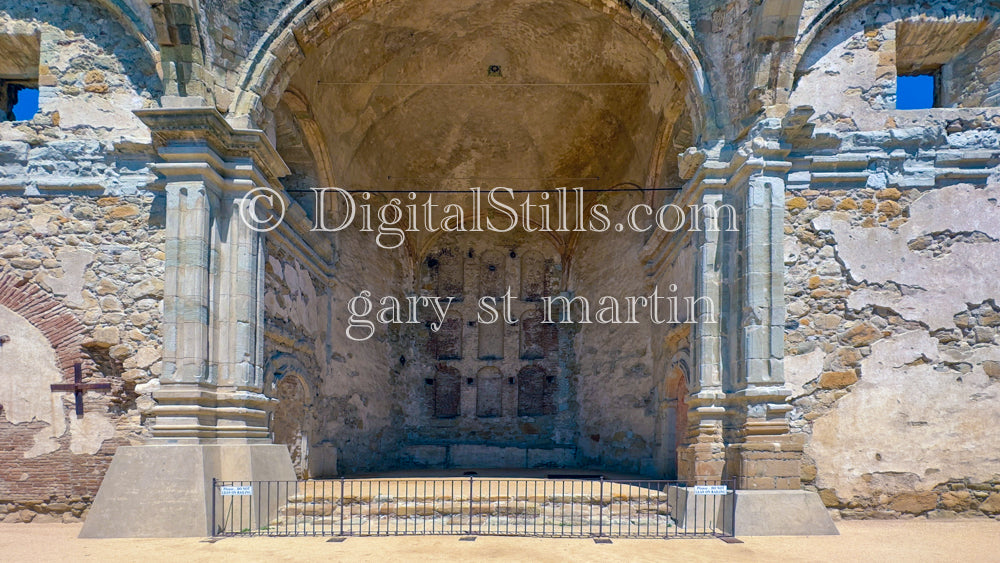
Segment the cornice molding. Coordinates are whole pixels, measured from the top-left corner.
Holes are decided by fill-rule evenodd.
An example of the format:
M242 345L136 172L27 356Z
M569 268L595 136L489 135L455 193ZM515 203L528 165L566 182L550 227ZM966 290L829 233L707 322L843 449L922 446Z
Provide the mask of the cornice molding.
M280 187L279 178L286 176L291 172L262 130L250 129L236 129L213 107L181 107L177 108L160 108L136 110L134 114L150 128L154 146L158 152L167 147L174 147L189 144L205 144L226 161L250 160L274 187ZM178 155L173 152L171 161Z

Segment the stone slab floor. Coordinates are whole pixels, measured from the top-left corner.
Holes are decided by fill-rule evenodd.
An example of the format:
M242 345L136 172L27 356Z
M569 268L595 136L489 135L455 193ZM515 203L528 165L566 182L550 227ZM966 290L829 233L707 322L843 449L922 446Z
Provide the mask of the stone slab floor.
M211 543L198 539L135 539L77 540L80 524L0 524L0 560L5 562L144 561L209 561L216 563L227 561L425 561L667 561L908 561L972 561L977 562L1000 561L1000 521L963 519L950 521L838 521L841 536L816 537L765 537L743 538L744 544L729 544L713 539L681 540L614 540L613 545L599 545L590 540L482 537L473 542L460 541L456 536L372 538L349 538L341 543L328 543L325 538L230 538Z

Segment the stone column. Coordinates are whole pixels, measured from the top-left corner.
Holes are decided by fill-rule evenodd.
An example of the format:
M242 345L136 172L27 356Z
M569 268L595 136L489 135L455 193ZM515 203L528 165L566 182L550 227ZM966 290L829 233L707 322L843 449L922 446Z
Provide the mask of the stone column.
M705 307L700 308L692 342L694 373L689 384L687 428L678 430L678 477L707 481L737 478L740 487L756 489L798 489L802 441L789 434L787 415L791 409L783 378L784 317L783 290L783 232L785 155L781 144L758 139L735 151L729 161L719 160L724 151L687 151L681 161L693 160L689 173L692 180L675 203L684 207L698 206L703 224L692 234L697 248L696 298L705 298L714 304L717 318L711 320ZM729 212L738 214L737 231L730 231ZM762 134L781 134L762 127ZM731 208L712 215L724 205Z
M213 255L215 266L215 311L211 336L211 370L216 389L216 400L237 407L218 410L215 434L218 439L270 440L268 418L272 404L263 394L263 272L264 259L263 236L242 220L241 209L256 204L245 198L243 191L220 195L220 210Z
M199 387L207 381L209 301L208 303L211 212L209 189L203 181L182 181L164 184L166 204L165 217L165 255L164 328L164 372L160 379L162 390L157 392L157 399L168 404L170 395L177 396L177 404L182 405L180 398L184 395L197 396ZM154 434L180 436L183 428L197 428L200 414L192 409L162 409L157 414Z
M209 255L210 205L205 184L201 182L172 182L164 187L166 199L165 236L165 277L164 316L173 320L165 329L165 349L164 362L166 367L160 382L167 384L199 383L206 378L208 301L207 294L209 278ZM184 339L178 340L178 334L184 335Z
M211 533L214 479L234 481L295 480L295 472L286 446L272 444L267 420L274 402L263 394L263 277L264 247L262 234L243 221L240 211L258 203L244 196L260 187L282 192L278 178L289 171L261 131L233 129L215 109L196 105L137 111L137 115L151 128L160 160L152 164L165 200L166 257L164 308L164 373L154 397L152 439L144 446L118 448L80 535L84 537L161 537L204 536ZM261 523L274 515L260 513ZM250 512L259 509L253 496Z
M741 489L799 489L803 440L789 434L787 416L792 407L787 402L789 391L784 387L783 366L784 329L783 264L782 258L784 198L784 179L770 171L766 162L754 175L748 178L745 187L744 245L738 250L743 259L740 288L743 316L738 326L741 351L729 400L731 416L728 422L727 443L728 474L739 478Z
M720 263L721 232L716 228L718 216L715 210L723 200L722 194L701 192L696 202L700 217L691 216L691 221L701 219L700 224L692 226L697 248L697 263L695 275L696 295L690 297L700 300L695 312L693 347L694 357L694 374L688 390L688 428L678 430L680 437L678 451L678 478L700 481L717 481L723 478L725 465L725 449L723 431L725 411L723 404L725 396L722 385L722 341L719 309L722 305L723 270Z
M255 203L243 198L243 193L235 193L225 198L221 206L222 216L217 234L219 294L217 307L222 320L216 324L215 340L217 344L214 359L218 369L217 384L242 391L260 391L263 384L263 356L262 351L263 329L263 314L264 238L261 232L253 229L241 219Z
M790 167L787 144L780 141L785 123L767 119L751 133L752 141L730 152L722 142L714 148L690 149L679 157L682 178L691 179L674 203L682 207L731 205L738 214L738 232L730 231L721 217L717 229L694 232L697 258L695 296L711 298L718 308L719 324L709 323L702 309L692 340L694 370L689 379L686 428L678 428L678 478L692 483L735 479L736 489L720 503L724 511L707 517L737 535L837 534L835 527L816 493L799 489L803 436L788 433L789 392L784 386L782 365L784 340L783 261L784 177ZM676 235L670 243L655 234L642 253L650 276L659 276L673 249L690 239ZM679 526L694 521L705 523L705 512L691 512L701 498L687 487L672 487Z
M233 130L213 108L194 107L139 111L139 116L152 128L162 162L153 164L166 192L166 227L168 232L166 252L164 375L161 389L155 392L153 438L174 443L213 443L221 441L269 442L268 417L271 402L262 392L262 235L242 220L240 209L256 204L243 196L258 186L281 189L275 174L288 171L262 135Z

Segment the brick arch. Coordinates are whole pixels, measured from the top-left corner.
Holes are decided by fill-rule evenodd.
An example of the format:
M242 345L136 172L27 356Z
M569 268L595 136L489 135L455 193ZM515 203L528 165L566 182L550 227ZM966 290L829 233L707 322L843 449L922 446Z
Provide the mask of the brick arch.
M275 390L278 383L285 377L291 377L298 380L302 384L307 406L312 406L313 391L308 382L308 371L299 359L292 355L284 353L278 353L271 357L266 363L264 370L264 392L270 396Z
M93 361L83 353L82 347L87 329L74 313L40 287L24 279L8 274L1 274L0 279L0 304L20 315L41 332L55 351L58 367L64 374L71 374L74 364L81 363L85 374L94 372L96 367Z
M346 25L379 6L400 0L298 0L285 10L253 48L240 72L239 86L227 113L233 116L248 117L252 123L260 124L266 111L277 106L285 88L304 60L307 54ZM599 13L604 13L618 25L642 41L658 58L672 61L686 77L688 105L693 112L693 119L699 126L705 122L705 105L710 97L710 87L702 62L704 58L687 23L663 3L646 0L570 0Z

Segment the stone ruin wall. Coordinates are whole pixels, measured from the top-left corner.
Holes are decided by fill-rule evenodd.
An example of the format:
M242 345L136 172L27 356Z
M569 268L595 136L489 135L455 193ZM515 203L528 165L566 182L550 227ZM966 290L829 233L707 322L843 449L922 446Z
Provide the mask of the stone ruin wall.
M845 518L943 517L997 515L1000 510L1000 444L993 429L1000 420L1000 284L996 276L1000 262L1000 180L993 171L1000 142L1000 111L979 107L999 105L991 86L1000 75L1000 46L995 32L955 14L957 6L944 2L924 11L875 1L825 28L802 57L791 105L808 104L815 109L819 155L790 172L786 194L785 247L786 346L785 375L794 393L793 430L809 435L801 480L806 488L818 491L826 505ZM941 78L944 104L956 108L915 112L895 111L897 68L906 69L913 52L939 53L955 45L967 47L951 54ZM983 10L972 7L964 12L982 18Z
M337 260L330 290L329 337L324 377L319 389L320 403L317 409L321 417L318 436L336 445L342 469L354 471L375 470L385 467L386 458L391 459L402 440L402 401L406 399L400 383L402 366L399 362L399 336L388 327L376 323L376 335L365 342L354 342L347 337L345 330L349 323L348 301L366 288L375 296L398 295L412 277L408 261L401 251L388 251L377 247L370 234L352 228L339 233L335 243Z
M1000 346L996 337L1000 319L994 273L1000 262L995 203L1000 187L980 188L964 184L934 189L867 188L852 190L806 188L788 193L785 248L787 306L786 377L795 392L793 429L809 434L802 483L818 490L827 506L839 509L843 517L878 517L919 514L943 517L955 512L997 512L1000 487L994 468L1000 444L993 429L1000 416ZM955 278L968 285L963 292L954 286ZM954 210L944 218L940 209Z
M1000 149L1000 114L988 110L932 111L930 123L912 123L894 108L896 20L908 13L890 7L866 29L860 16L823 34L831 49L823 56L803 57L803 70L790 105L813 104L820 130L832 132L841 144L829 153L880 153L864 162L862 185L789 180L786 225L786 376L795 393L794 430L810 435L802 480L845 518L1000 514L997 444L1000 310L994 273L999 271L998 184L989 178L925 180L934 169L955 169L951 162ZM0 198L0 272L44 291L83 323L87 355L113 387L110 393L88 394L84 419L70 417L70 395L45 393L48 384L63 380L50 345L32 348L16 360L36 366L40 377L34 398L15 396L16 379L1 371L0 516L5 521L69 521L83 517L116 446L143 442L144 424L162 368L163 213L142 188L153 179L145 163L152 159L149 135L130 110L155 106L161 93L154 56L127 26L95 3L59 1L39 3L3 2L0 6L0 33L39 31L41 111L31 122L0 123L0 188L19 194ZM345 466L359 468L405 441L398 429L406 419L398 389L404 369L394 363L401 336L385 332L361 347L343 337L345 301L362 289L351 284L376 272L383 295L411 276L401 258L369 248L363 240L340 237L338 272L330 288L277 245L268 250L268 354L295 354L306 371L323 375L304 382L311 408L305 432L338 441ZM604 342L585 330L575 337L581 382L579 393L581 457L619 466L654 453L658 439L649 416L654 353L628 344L647 337L625 331ZM217 76L209 77L219 109L228 108L240 63L278 9L247 3L235 12L205 1L202 10ZM996 105L997 42L981 36L982 46L956 55L954 74L971 77L948 94L959 105ZM600 258L616 252L605 237L576 259L580 291L643 293L638 274L619 273L612 284L601 278ZM720 29L747 9L743 2L719 3L692 17ZM597 372L611 372L616 399L585 383ZM4 307L0 316L36 340L29 319ZM318 304L330 312L328 322L299 313ZM20 400L30 418L13 420L9 403ZM830 2L807 2L803 23ZM617 436L611 431L623 420L631 421L632 435ZM942 15L956 11L952 2L935 6ZM140 31L151 37L152 21L140 23ZM722 54L729 41L708 49ZM726 60L742 60L739 47ZM621 412L603 410L613 402Z
M19 279L53 297L53 304L65 307L85 326L82 360L90 359L98 368L97 381L109 381L113 387L107 394L87 393L84 418L73 416L73 394L49 393L48 384L66 382L65 372L57 367L51 345L40 345L42 356L36 360L33 354L19 357L16 345L0 348L0 359L8 369L22 364L23 371L1 371L0 432L4 437L0 460L4 480L0 484L0 508L4 508L5 521L27 521L38 511L40 521L67 520L81 517L96 491L117 446L142 444L146 436L145 417L154 404L149 394L157 387L162 368L163 237L160 228L150 226L150 199L143 197L82 197L1 198L0 208L0 265L8 288ZM6 325L2 331L14 340L38 338L28 330L12 330ZM0 307L15 326L18 320L37 322L32 313L22 316L8 308Z
M303 405L296 409L304 417L294 429L282 429L282 434L301 432L309 447L321 444L336 449L340 471L370 471L394 467L395 454L402 444L401 429L403 392L400 387L402 365L393 360L407 353L396 332L381 325L376 326L377 334L365 342L352 342L345 333L349 317L347 302L366 288L377 298L383 295L401 295L399 289L408 285L408 268L399 253L378 248L367 234L349 228L336 236L336 267L332 276L314 270L291 250L286 240L276 236L267 237L268 258L265 268L265 361L275 367L281 375L300 378L305 392ZM273 369L266 368L265 392L272 396L278 393Z
M81 360L101 371L95 380L113 384L110 393L87 393L84 418L72 416L73 394L48 392L49 383L66 383L65 370L58 369L54 348L31 323L44 313L37 310L22 314L0 306L12 344L0 350L0 363L25 367L12 373L0 367L0 436L0 518L5 522L74 521L84 517L117 446L143 443L146 434L145 415L154 404L150 396L162 372L163 218L152 198L139 191L153 178L144 164L152 158L149 135L130 110L152 106L159 95L159 81L151 54L112 14L90 3L56 1L41 3L4 2L0 9L0 34L38 34L40 112L31 122L0 122L0 189L23 195L0 196L0 268L6 285L26 283L19 291L39 291L52 299L45 307L65 308L83 324ZM35 340L34 346L16 341Z
M903 6L885 1L868 3L822 28L799 59L789 106L809 105L816 111L813 120L820 128L842 131L888 129L897 127L884 111L896 109L896 82L900 74L929 72L932 67L941 66L941 106L957 108L991 107L1000 105L1000 92L995 85L1000 77L1000 45L997 27L984 24L985 8L971 6L961 10L955 3L942 2L930 7Z
M305 445L305 451L293 452L293 463L300 478L309 472L301 464L308 455L308 446L317 426L318 412L310 408L315 400L327 358L327 320L329 309L329 297L324 285L308 267L274 237L268 237L264 282L264 313L265 317L264 346L265 370L264 393L278 401L272 416L272 426L278 443Z
M516 230L507 234L471 233L460 236L442 236L432 244L417 267L414 294L421 295L455 296L446 324L435 335L425 324L437 318L430 314L422 324L399 327L401 357L406 359L401 375L406 395L402 405L405 418L405 442L401 460L403 467L567 466L575 464L577 419L575 379L568 367L575 356L568 332L556 326L547 328L537 322L541 319L540 295L557 295L561 290L564 265L554 246L545 238ZM495 323L479 323L479 299L487 295L496 298L495 307L502 313L508 287L513 297L509 306L516 324L507 326L502 317ZM531 400L518 396L523 384L531 387Z
M653 462L657 439L655 428L658 404L656 379L653 375L653 354L650 343L652 329L647 310L641 309L637 315L638 324L602 325L582 325L576 338L577 358L575 364L578 384L580 462L632 473L655 474ZM624 304L623 296L648 296L653 289L643 270L639 255L645 236L641 233L609 233L586 233L577 243L571 271L571 286L575 293L588 298L593 316L601 296L614 296ZM640 202L639 195L615 197L611 205L612 222L624 220L624 210ZM661 284L660 295L667 295L667 288ZM694 274L686 271L682 276Z
M650 474L655 439L655 393L647 335L641 324L608 334L595 329L555 330L548 336L526 334L524 324L541 303L517 298L511 306L519 324L503 328L502 335L475 321L481 292L509 288L523 298L526 269L525 255L542 257L544 295L559 295L563 266L551 245L540 238L526 239L524 235L476 236L438 241L419 265L414 283L405 257L374 246L367 234L345 231L339 234L337 273L330 290L275 240L270 240L266 273L267 357L280 364L282 358L295 356L302 379L308 392L302 428L311 443L322 440L337 448L339 469L350 472L411 467L506 465L553 466L591 465ZM450 309L449 318L462 321L433 335L424 324L380 327L376 336L361 344L346 339L347 301L363 289L372 291L374 300L383 295L404 296L415 282L414 293L447 295L453 286L463 295ZM633 233L630 241L592 237L582 239L571 286L575 294L590 298L592 316L599 296L649 293L641 268L618 268L609 258L626 246L637 254L641 236ZM550 414L520 417L517 387L522 368L541 366L551 378ZM455 414L437 412L436 384L453 371L457 376ZM478 396L495 374L500 376L499 413L493 413ZM447 273L428 270L428 260L455 262ZM487 258L499 260L490 282L484 281ZM584 345L593 352L579 360L575 350ZM498 287L487 291L483 283L492 283ZM329 324L317 316L328 313ZM363 279L375 284L357 285Z

